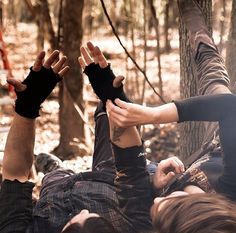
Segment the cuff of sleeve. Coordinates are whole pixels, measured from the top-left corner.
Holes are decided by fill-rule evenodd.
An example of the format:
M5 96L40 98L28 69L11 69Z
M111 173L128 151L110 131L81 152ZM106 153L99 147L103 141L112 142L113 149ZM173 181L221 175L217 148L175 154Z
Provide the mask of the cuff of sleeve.
M117 169L125 167L146 167L146 153L144 149L143 145L139 146L135 146L126 148L121 148L112 143L113 150L115 158L115 161Z
M23 183L17 180L12 181L10 180L4 180L2 184L1 185L1 192L15 193L18 192L22 191L25 192L32 192L33 186L34 188L34 183L28 181Z
M176 106L178 114L179 120L177 123L185 122L184 121L183 115L184 103L183 105L182 101L172 101Z

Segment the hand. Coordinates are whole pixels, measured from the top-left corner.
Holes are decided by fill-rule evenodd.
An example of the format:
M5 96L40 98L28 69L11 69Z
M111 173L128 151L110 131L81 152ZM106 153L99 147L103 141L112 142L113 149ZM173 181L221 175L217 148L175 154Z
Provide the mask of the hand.
M119 99L115 99L115 106L109 99L107 102L106 106L109 117L114 123L116 125L120 127L126 128L127 127L134 126L142 124L154 123L155 120L154 117L155 116L153 108L147 107L140 105L132 103L128 103L123 101Z
M42 67L43 65L46 69L50 69L52 64L57 60L59 55L59 51L55 50L43 64L43 61L45 56L45 52L43 51L38 54L32 68L33 71L38 72ZM69 68L68 66L64 67L64 63L65 63L67 59L66 57L62 57L52 68L55 73L58 73L59 76L62 77L68 72ZM14 78L9 78L8 80L7 78L7 82L13 86L14 86L15 90L15 91L20 92L25 90L27 86L21 82L21 81Z
M9 83L15 87L17 97L15 107L15 111L20 115L24 117L31 118L36 118L39 114L40 105L44 101L54 88L57 82L61 81L63 76L69 71L69 67L64 65L67 59L64 55L62 58L59 58L59 51L55 50L44 63L45 52L41 52L37 57L35 62L29 74L26 79L22 83L18 80L14 79L7 79L8 83Z
M142 124L162 124L166 123L177 122L179 119L178 112L175 104L174 103L170 103L166 104L156 107L148 107L132 103L128 103L123 101L119 99L115 99L114 103L117 105L114 105L111 101L107 101L107 103L106 107L111 119L114 123L115 124L120 127L125 127L134 126Z
M109 99L113 100L116 98L120 98L126 101L129 101L125 94L123 90L123 86L122 82L125 78L121 76L115 76L110 67L110 66L99 48L100 47L95 46L90 42L87 43L88 51L83 45L80 50L82 55L79 59L79 63L84 70L84 72L88 77L93 89L96 94L103 102L105 104L106 100ZM89 51L92 55L90 57Z
M161 189L165 187L168 183L169 182L174 178L176 174L180 174L184 172L184 165L180 159L176 157L172 157L161 161L158 165L156 172L154 176L154 185L157 189Z

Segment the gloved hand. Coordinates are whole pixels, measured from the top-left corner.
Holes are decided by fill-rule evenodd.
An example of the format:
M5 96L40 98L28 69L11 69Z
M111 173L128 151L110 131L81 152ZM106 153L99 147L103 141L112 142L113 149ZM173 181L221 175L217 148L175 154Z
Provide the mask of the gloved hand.
M84 73L88 76L89 80L94 91L98 97L103 103L105 107L105 102L109 99L113 101L117 98L127 102L131 102L127 97L124 92L123 88L123 84L122 84L118 87L114 87L113 83L116 77L111 69L110 64L108 64L105 68L101 68L98 63L97 65L93 62L85 67Z
M40 71L37 72L32 70L32 68L30 68L30 73L22 83L26 85L26 89L23 91L16 91L17 98L15 104L15 111L20 115L29 118L35 118L39 116L39 112L40 106L49 95L52 91L58 82L62 80L62 78L57 74L53 72L52 68L48 69L44 68L46 67L41 67Z
M59 58L59 51L55 50L44 62L45 52L43 51L39 53L29 74L26 79L22 82L14 78L10 78L6 81L10 84L14 86L17 98L15 104L15 111L20 115L24 117L31 118L33 119L39 116L39 112L40 106L52 91L57 83L57 82L61 81L63 76L68 72L69 68L68 66L64 66L67 59L65 56ZM55 65L51 65L55 63Z

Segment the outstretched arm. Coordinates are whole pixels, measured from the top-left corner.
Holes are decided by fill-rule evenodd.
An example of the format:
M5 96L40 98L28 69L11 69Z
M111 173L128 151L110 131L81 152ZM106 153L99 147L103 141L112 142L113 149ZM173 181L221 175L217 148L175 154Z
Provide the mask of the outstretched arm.
M108 101L107 107L110 113L110 117L114 122L117 125L121 127L126 127L135 125L146 124L158 124L175 122L192 121L220 121L228 117L228 113L233 114L236 110L235 104L236 100L235 96L231 94L217 94L219 95L207 96L201 96L189 98L185 100L180 101L176 101L172 103L165 104L157 107L148 107L136 104L131 103L127 103L119 99L115 99L115 105L110 101Z
M24 182L28 180L29 175L33 160L33 153L35 134L35 119L39 114L40 105L52 91L59 80L60 82L62 76L68 71L68 67L63 67L66 61L66 57L59 58L59 51L54 51L44 63L43 62L46 53L42 52L39 54L29 75L23 82L13 79L7 81L14 86L17 94L17 98L15 108L16 112L8 135L5 150L3 161L3 179L13 180L17 179L19 181ZM52 64L58 59L60 60L51 68Z
M176 105L173 103L166 104L158 107L148 107L132 103L127 103L119 99L116 99L114 104L110 101L108 99L107 104L107 108L109 111L111 120L117 125L121 127L126 127L140 125L145 124L149 124L153 123L154 124L175 122L179 120Z

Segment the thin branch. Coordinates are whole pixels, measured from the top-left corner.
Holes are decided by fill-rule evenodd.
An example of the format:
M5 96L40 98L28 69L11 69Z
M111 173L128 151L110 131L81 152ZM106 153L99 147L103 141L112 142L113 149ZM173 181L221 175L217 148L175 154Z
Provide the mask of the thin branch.
M163 103L167 103L166 102L162 96L157 92L149 80L146 74L143 70L137 63L130 54L121 41L118 34L117 35L116 29L115 29L111 20L106 9L106 7L103 0L100 0L103 10L108 20L114 34L122 47L127 55L131 60L137 68L144 76L147 82L154 92L160 99Z

